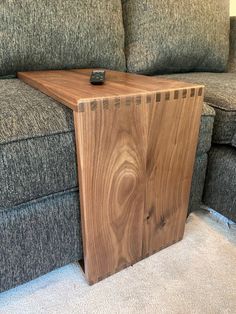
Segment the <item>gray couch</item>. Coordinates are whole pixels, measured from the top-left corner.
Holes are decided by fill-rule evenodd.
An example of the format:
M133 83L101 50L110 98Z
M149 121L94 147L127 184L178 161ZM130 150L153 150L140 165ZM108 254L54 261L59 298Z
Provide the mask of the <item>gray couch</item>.
M206 177L204 185L204 192L202 198L204 204L221 213L230 219L236 221L236 72L234 73L194 73L171 75L172 78L198 83L202 83L206 86L205 99L210 106L215 109L215 117L213 125L213 132L211 149L209 150ZM232 24L236 22L236 18L232 18ZM195 188L192 189L192 194L195 194ZM194 205L192 209L197 208Z
M90 13L82 6L74 8L73 4L87 2L79 0L68 1L66 9L62 1L57 2L56 15L46 13L55 11L55 6L48 8L45 1L28 1L28 5L23 10L19 3L5 0L0 3L0 17L10 26L1 30L0 57L0 220L0 292L37 277L65 264L79 260L82 256L79 204L79 194L75 153L75 142L72 112L67 108L37 91L15 78L16 72L22 70L32 70L53 68L90 67L101 66L125 71L124 38L121 4L116 0L108 2L103 0L93 6ZM190 211L199 209L201 202L221 212L232 219L236 219L236 74L232 73L204 73L172 74L175 79L206 84L206 101L204 105L189 207ZM230 70L235 72L236 64L236 18L231 18ZM95 16L100 19L107 17L97 26L96 33L87 32L85 14L91 14L89 21ZM36 14L30 19L18 19L12 16L11 12L20 12L29 16L32 9L32 5L35 13L42 9L41 19L34 20ZM42 37L43 31L47 31L46 23L57 25L52 40L47 40L52 28ZM86 40L91 34L91 41L95 41L95 47L101 47L91 52L91 46ZM60 26L62 16L56 17L61 10L69 15L68 20L63 16L64 25ZM60 41L59 53L49 48L50 44L57 46ZM35 39L40 38L40 42L30 45ZM80 31L78 38L73 33ZM80 49L74 49L75 42ZM17 32L16 40L12 40ZM83 30L78 28L81 23ZM110 45L104 46L108 41Z
M205 95L205 99L209 106L214 107L215 115L214 123L212 124L213 128L212 144L208 154L208 159L206 177L204 187L204 192L201 196L203 203L236 222L236 17L231 17L230 22L230 50L228 66L228 73L197 73L177 74L171 75L171 78L183 80L191 82L204 84L206 86ZM195 193L194 180L193 178L192 197ZM194 210L197 206L192 206L189 210ZM197 169L197 159L195 168Z

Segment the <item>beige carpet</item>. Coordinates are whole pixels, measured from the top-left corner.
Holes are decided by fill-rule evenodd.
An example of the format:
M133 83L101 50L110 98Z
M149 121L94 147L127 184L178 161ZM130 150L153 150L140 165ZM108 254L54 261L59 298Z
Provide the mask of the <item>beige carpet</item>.
M145 260L91 287L87 285L80 271L79 267L75 264L69 265L15 289L11 290L0 295L0 314L31 314L38 313L42 314L99 313L167 313L190 314L194 313L209 314L236 313L236 229L234 225L229 228L225 225L216 221L206 211L190 215L187 223L184 240L177 244L160 252Z

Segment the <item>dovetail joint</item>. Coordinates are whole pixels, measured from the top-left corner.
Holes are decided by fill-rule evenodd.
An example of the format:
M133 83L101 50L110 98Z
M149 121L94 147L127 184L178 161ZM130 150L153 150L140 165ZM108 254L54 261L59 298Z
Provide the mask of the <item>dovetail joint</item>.
M79 103L79 112L84 112L85 111L85 107L84 103Z
M175 100L179 98L179 91L177 90L175 91L174 92L174 98Z
M190 97L194 97L195 95L195 89L193 88L192 87Z
M203 92L203 88L199 88L198 95L198 96L202 96Z
M156 102L160 102L161 100L161 95L162 94L158 93L156 95Z
M96 100L95 100L91 102L91 111L95 111L97 108L97 104Z
M103 102L103 109L106 110L109 108L109 103L108 99L104 99Z
M141 103L141 96L137 96L136 99L135 103L137 104L135 105L140 105Z
M120 98L116 97L118 98L115 98L114 104L116 108L119 108L120 106Z
M167 101L170 100L170 92L166 92L165 97L166 102Z

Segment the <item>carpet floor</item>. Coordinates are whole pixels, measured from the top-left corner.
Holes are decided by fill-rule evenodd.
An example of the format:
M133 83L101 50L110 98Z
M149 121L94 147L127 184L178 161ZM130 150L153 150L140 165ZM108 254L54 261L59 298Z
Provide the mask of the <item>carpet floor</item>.
M59 269L26 284L6 292L0 294L0 314L46 314L109 313L147 313L210 314L236 313L236 230L235 225L228 226L213 219L212 215L206 212L199 212L190 215L187 222L185 235L182 241L128 268L93 286L88 286L77 264L72 264Z

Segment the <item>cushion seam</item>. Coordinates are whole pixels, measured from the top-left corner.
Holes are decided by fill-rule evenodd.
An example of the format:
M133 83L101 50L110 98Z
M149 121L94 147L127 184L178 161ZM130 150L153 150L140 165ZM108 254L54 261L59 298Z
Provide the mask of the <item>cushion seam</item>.
M40 138L44 138L44 137L46 138L51 137L56 135L60 135L70 133L74 133L74 129L70 130L61 132L57 132L48 134L32 136L30 137L25 137L24 139L24 137L17 139L12 139L14 140L0 142L0 146L7 145L12 143L26 141Z
M74 187L67 189L56 192L50 194L46 194L40 197L17 204L7 208L0 208L0 214L3 213L15 210L18 210L18 208L23 206L33 204L44 200L45 199L55 196L59 195L63 195L68 193L77 192L79 191L79 187L77 186L75 187Z

